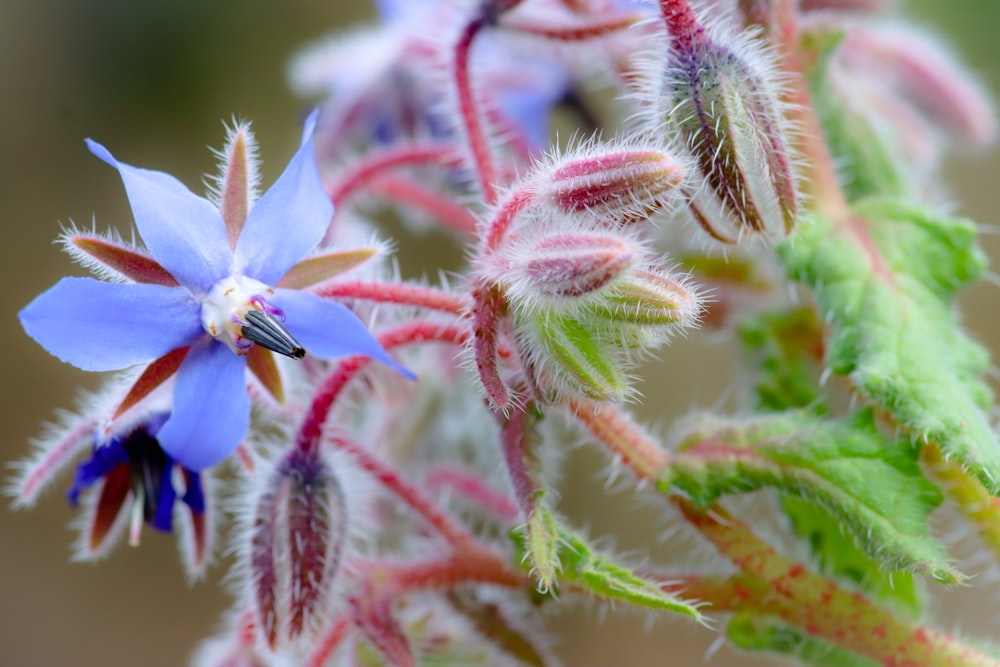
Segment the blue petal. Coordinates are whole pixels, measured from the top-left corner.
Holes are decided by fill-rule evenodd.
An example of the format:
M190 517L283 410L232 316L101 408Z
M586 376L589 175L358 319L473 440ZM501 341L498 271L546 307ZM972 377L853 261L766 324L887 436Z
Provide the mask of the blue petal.
M176 348L186 346L205 333L200 322L200 306L185 288L146 284L109 283L89 278L66 277L34 300L18 314L26 332L53 355L84 370L93 371L116 370L155 359Z
M152 521L153 527L162 532L172 532L172 526L173 508L177 497L173 485L173 464L168 462L161 474L159 490L159 496L155 502L155 515Z
M140 236L153 257L182 285L198 293L207 293L213 285L230 272L232 261L232 254L227 241L225 226L217 209L207 200L197 196L175 178L163 172L138 168L117 161L106 148L88 138L87 144L93 154L118 170L125 186Z
M250 415L250 402L245 383L245 357L237 356L223 344L210 339L193 347L178 370L171 415L157 436L161 446L174 460L190 471L200 472L225 459L236 447L247 431Z
M236 245L236 267L241 273L269 285L274 285L300 260L321 241L329 225L333 212L333 205L322 184L315 158L312 135L317 113L313 111L306 122L301 147L283 173L267 192L259 199L250 211Z
M287 289L277 289L271 303L283 310L286 316L285 325L306 349L307 353L326 358L356 355L364 355L387 364L409 379L416 379L415 375L390 357L355 314L341 304L309 293Z
M115 440L106 445L95 446L92 451L91 458L80 463L77 467L72 485L66 494L68 500L74 506L78 505L79 496L81 492L109 474L115 468L128 462L128 456L121 440Z
M550 142L550 118L553 107L569 93L569 83L563 69L558 64L537 60L529 70L533 74L525 80L525 85L505 89L500 92L499 99L500 110L520 130L532 149L539 150L548 146Z

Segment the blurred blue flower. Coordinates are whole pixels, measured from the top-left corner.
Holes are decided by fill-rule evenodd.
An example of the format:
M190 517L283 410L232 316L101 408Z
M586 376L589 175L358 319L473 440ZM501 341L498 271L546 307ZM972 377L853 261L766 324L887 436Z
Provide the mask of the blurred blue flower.
M303 291L274 286L322 240L334 209L320 181L313 148L314 112L307 121L300 148L276 183L256 201L240 224L231 246L220 210L210 201L195 195L170 175L120 163L100 144L87 140L92 153L117 169L125 185L138 231L151 257L173 281L112 283L90 278L65 277L19 313L24 329L50 353L86 371L109 371L153 361L178 350L187 350L176 374L171 414L156 437L166 454L189 470L199 472L219 462L235 449L249 426L250 401L246 388L246 353L255 345L298 359L307 352L322 357L365 355L391 365L405 375L413 376L391 359L357 317L344 306Z
M161 415L125 434L113 437L106 442L95 441L90 458L79 464L71 487L67 493L68 500L76 507L81 492L101 482L101 497L96 504L94 524L111 526L125 508L125 503L131 491L133 503L141 504L141 519L159 531L170 532L173 526L173 509L178 497L174 484L175 468L179 468L185 487L180 499L193 514L201 516L205 514L205 495L200 475L177 464L161 447L156 437L167 416Z

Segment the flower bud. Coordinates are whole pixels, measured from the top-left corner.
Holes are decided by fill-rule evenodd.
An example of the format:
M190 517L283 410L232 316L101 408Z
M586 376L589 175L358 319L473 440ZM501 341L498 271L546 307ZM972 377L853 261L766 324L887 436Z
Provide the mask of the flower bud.
M664 152L652 149L623 149L614 152L567 160L542 179L539 187L541 200L565 213L573 214L586 212L620 223L628 223L647 218L651 212L667 205L684 178L683 171L676 159Z
M650 271L637 271L627 279L618 282L610 292L594 306L593 313L598 318L615 323L648 326L690 325L696 323L701 307L698 295L681 283L665 275Z
M694 187L689 209L698 223L712 236L721 242L736 243L746 234L782 237L792 232L797 214L797 199L786 127L769 55L761 45L737 36L716 36L699 23L689 8L680 15L668 14L667 23L672 32L669 59L664 78L666 84L660 104L660 113L665 115L678 144L691 153Z
M625 374L612 347L601 342L596 332L580 320L541 313L527 319L527 326L518 341L523 353L527 355L536 371L543 371L549 375L535 378L542 384L553 383L566 386L573 392L597 400L618 400L624 397L628 387Z
M326 612L326 603L332 593L346 539L347 512L342 488L334 472L317 450L294 449L286 454L271 473L264 492L257 501L252 528L249 563L258 623L262 635L272 649L283 641L296 639L312 626Z
M546 303L556 300L579 298L595 293L616 280L630 269L639 253L637 246L628 239L609 233L555 233L541 238L527 248L512 262L506 277L509 281L508 297L515 306L529 305L540 301Z

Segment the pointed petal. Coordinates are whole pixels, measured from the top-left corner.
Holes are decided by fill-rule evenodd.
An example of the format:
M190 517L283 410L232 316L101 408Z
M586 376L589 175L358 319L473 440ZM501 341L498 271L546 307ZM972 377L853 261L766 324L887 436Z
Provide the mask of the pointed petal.
M365 247L354 249L329 252L309 257L295 264L275 286L293 289L302 289L319 283L356 267L373 257L377 256L381 250L377 247Z
M285 395L281 375L274 356L272 352L258 345L253 345L247 353L247 363L249 369L267 391L279 404L284 403Z
M362 355L375 359L392 367L409 379L415 379L414 375L390 357L355 314L341 304L304 292L282 289L277 289L271 301L276 306L282 309L286 316L286 326L306 349L307 353L326 358L356 355Z
M231 454L246 432L249 425L250 402L245 383L245 359L234 354L224 345L210 339L193 346L178 371L171 415L157 436L162 448L176 461L189 470L199 472L211 467Z
M163 356L150 363L140 376L133 384L126 396L114 411L111 419L116 419L151 393L176 372L188 352L188 346L175 349Z
M306 123L301 146L282 175L251 209L236 247L236 265L243 274L273 286L300 260L322 240L332 217L333 205L322 184L314 155L312 134L317 113L313 111Z
M175 178L162 172L134 167L116 160L106 148L88 138L87 144L93 154L118 170L124 183L140 236L154 258L181 284L198 293L207 293L215 283L231 270L232 254L227 243L225 226L218 211L208 200L197 196Z
M95 261L101 266L111 270L136 282L172 286L178 286L177 282L172 275L151 257L126 246L96 235L84 234L75 234L66 238L66 242L87 255L88 259Z
M251 195L256 179L253 157L255 153L253 138L246 125L236 127L232 133L225 154L225 171L221 179L220 196L220 213L225 224L229 246L234 249L247 217L251 202Z
M129 471L128 466L123 464L114 468L105 476L99 492L99 496L92 510L93 513L86 531L85 547L89 555L96 555L105 549L107 538L113 533L117 533L113 529L129 497L130 488Z
M184 288L157 285L108 283L88 278L66 277L34 300L18 314L26 332L53 355L84 370L93 371L116 370L155 359L175 349L189 344L204 333L200 319L200 306Z

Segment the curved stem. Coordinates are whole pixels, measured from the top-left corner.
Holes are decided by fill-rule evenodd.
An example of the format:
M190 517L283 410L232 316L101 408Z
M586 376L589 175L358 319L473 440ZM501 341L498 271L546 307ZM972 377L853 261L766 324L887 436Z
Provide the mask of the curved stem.
M497 174L492 155L472 89L469 67L472 43L481 30L488 25L488 17L478 15L468 23L463 30L455 47L453 71L460 113L466 133L477 177L485 203L492 206L496 201L496 188Z
M400 305L406 305L458 315L462 315L471 308L471 299L464 295L456 294L429 287L405 284L359 281L345 281L332 283L315 289L315 293L325 298L353 298Z

